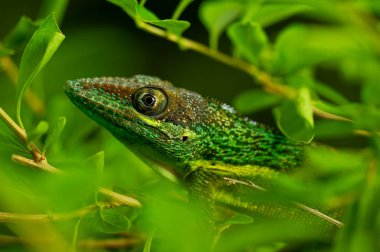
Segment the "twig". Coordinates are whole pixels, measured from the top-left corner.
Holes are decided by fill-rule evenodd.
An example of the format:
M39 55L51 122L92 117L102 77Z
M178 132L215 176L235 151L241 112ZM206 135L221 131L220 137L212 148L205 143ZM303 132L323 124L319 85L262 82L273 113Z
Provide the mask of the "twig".
M8 114L0 107L0 117L9 127L22 141L23 142L25 143L27 139L27 135L25 130L18 126L18 124L14 122Z
M70 219L82 217L95 210L99 208L99 206L95 204L92 205L88 206L77 210L65 213L51 214L26 214L12 213L0 212L0 222L25 223L26 222L47 222L62 221ZM104 207L115 207L115 204L107 204L109 205L104 205Z

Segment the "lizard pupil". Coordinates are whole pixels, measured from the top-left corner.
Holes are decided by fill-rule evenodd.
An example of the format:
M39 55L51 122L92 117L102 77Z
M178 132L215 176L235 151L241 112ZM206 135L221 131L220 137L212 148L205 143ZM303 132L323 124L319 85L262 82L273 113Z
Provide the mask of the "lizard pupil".
M149 94L145 94L142 98L142 100L147 107L153 107L156 101L155 97Z
M151 87L147 87L149 88L142 88L138 90L134 93L132 97L133 101L133 105L136 110L141 113L148 116L155 116L163 112L165 109L167 105L167 97L165 93L161 90L157 88Z

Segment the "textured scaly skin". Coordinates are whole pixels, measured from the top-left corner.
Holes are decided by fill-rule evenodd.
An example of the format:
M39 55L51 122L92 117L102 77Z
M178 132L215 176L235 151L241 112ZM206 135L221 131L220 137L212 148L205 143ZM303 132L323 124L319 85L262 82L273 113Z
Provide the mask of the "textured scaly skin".
M149 164L171 179L175 178L187 184L192 202L201 208L210 225L214 226L215 202L259 216L284 219L309 224L323 230L334 229L333 225L303 210L290 205L285 205L254 202L250 199L244 200L246 192L253 190L244 185L233 183L229 179L250 182L265 188L269 188L279 173L291 173L303 163L304 147L280 134L236 113L232 107L213 99L207 99L196 93L184 89L173 87L169 82L153 77L139 75L131 78L90 78L68 81L65 90L72 102L91 118L108 130L119 140ZM160 109L139 111L136 104L143 102L143 106L152 100L141 101L150 95L140 99L135 96L140 93L145 94L142 90L153 90L153 95L156 99L154 105L160 105Z

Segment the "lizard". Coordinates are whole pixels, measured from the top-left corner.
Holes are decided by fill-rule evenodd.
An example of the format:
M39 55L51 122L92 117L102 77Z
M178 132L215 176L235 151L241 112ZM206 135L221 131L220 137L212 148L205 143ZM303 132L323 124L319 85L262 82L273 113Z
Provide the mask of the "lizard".
M262 125L236 112L234 108L215 99L206 98L195 92L173 86L170 82L146 75L137 75L130 78L114 77L84 78L66 82L65 92L72 102L84 113L110 132L128 148L149 165L168 179L185 184L189 192L191 202L199 208L205 217L206 225L214 229L215 225L215 205L227 206L238 211L248 212L266 218L279 218L306 223L324 230L333 230L343 225L340 221L330 216L300 203L286 204L273 204L262 202L252 202L250 198L243 197L248 188L263 191L267 190L279 175L292 173L303 164L305 157L305 145L294 141L280 133Z

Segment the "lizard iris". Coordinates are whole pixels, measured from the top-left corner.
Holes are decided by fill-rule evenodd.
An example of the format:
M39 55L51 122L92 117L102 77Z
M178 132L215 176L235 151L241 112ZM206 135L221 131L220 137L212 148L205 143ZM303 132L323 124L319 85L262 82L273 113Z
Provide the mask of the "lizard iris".
M257 188L269 188L278 174L292 172L302 164L304 157L304 146L239 114L231 107L214 99L207 99L194 92L172 86L169 82L153 77L139 75L131 78L87 78L67 82L65 92L74 104L90 117L113 134L119 140L151 166L170 179L184 182L188 188L191 200L203 210L212 226L215 218L215 203L231 206L236 209L244 210L263 216L280 217L292 220L298 220L324 227L329 223L303 209L286 206L245 201L242 195L246 189L241 189L253 181Z

